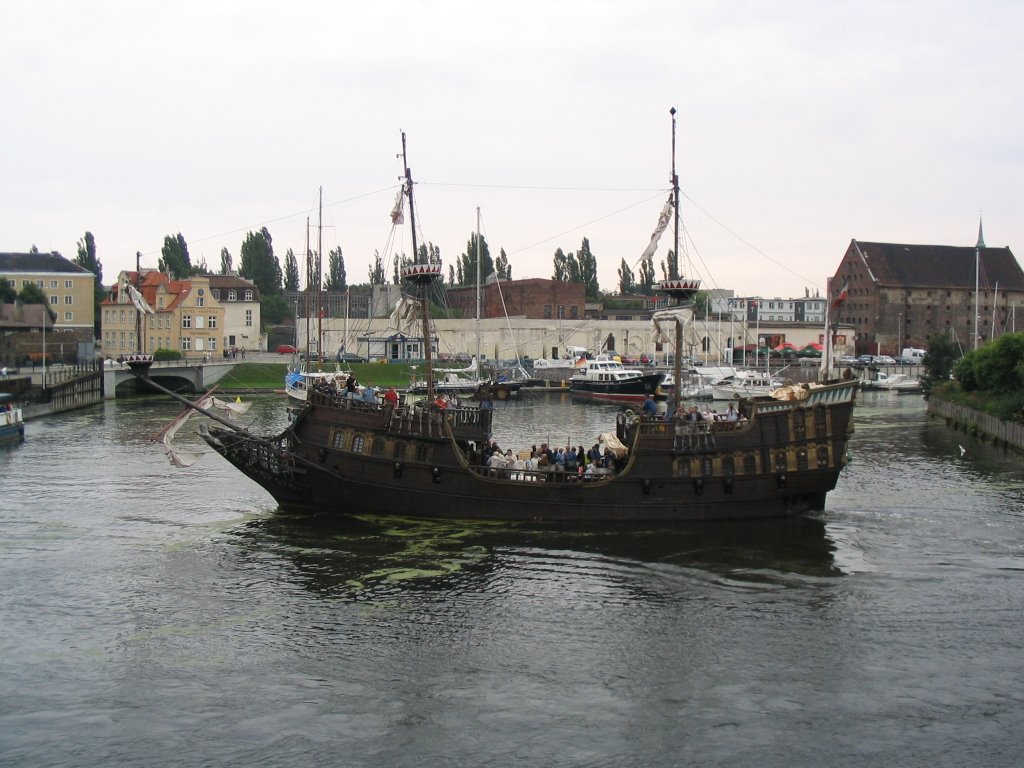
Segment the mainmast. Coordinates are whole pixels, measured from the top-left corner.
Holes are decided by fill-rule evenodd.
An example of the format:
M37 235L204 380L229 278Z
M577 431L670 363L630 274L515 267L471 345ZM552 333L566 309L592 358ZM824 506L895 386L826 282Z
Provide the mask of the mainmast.
M428 249L421 255L417 246L412 174L407 162L406 143L406 134L402 131L402 156L405 179L405 193L408 198L413 254L413 261L401 269L402 279L417 285L421 310L427 390L426 394L428 402L434 400L434 384L429 316L429 287L441 276L442 266L440 260L432 260Z
M676 169L676 110L673 106L670 110L671 120L671 175L673 210L673 246L676 264L680 266L679 243L679 204L680 192L678 176ZM660 282L658 290L675 299L678 309L692 302L700 286L700 280L692 279L686 280L681 277L681 265L679 279L668 279ZM675 382L673 390L673 412L678 414L680 402L683 342L683 319L677 311L674 319L675 325L673 374Z

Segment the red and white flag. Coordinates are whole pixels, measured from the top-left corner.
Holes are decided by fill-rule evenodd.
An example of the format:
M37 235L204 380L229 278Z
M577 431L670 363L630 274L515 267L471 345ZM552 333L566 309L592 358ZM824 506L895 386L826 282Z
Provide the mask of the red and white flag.
M848 296L849 285L848 281L844 283L842 288L835 298L832 303L832 309L835 310L845 301Z

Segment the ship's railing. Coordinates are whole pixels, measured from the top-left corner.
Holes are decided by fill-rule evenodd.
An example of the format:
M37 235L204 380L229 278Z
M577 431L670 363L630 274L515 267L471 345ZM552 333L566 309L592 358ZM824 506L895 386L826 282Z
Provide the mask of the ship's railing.
M497 467L470 465L466 468L477 477L525 482L593 483L598 482L605 482L615 477L613 470L609 469L595 469L591 474L561 471L556 468L536 469L530 469L510 467Z

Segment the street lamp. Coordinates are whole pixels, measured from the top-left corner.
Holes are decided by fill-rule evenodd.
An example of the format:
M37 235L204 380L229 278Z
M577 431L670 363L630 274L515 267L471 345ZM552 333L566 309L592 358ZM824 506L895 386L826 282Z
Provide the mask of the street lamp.
M898 313L898 326L897 353L900 353L902 350L902 345L903 341L902 336L902 313Z

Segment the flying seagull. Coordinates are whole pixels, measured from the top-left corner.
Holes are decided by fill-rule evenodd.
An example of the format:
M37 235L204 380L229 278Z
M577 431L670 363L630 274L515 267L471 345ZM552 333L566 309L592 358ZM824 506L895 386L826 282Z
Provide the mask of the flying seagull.
M959 444L958 444L960 455L963 456L966 452L966 451L965 447Z

